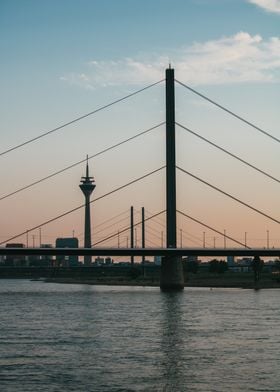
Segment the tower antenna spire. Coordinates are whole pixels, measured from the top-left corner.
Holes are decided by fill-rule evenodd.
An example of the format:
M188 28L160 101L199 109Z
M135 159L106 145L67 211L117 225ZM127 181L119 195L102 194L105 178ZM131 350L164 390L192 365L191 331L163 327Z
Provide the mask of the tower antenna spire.
M89 173L88 158L88 154L86 157L86 175L87 179L89 177Z

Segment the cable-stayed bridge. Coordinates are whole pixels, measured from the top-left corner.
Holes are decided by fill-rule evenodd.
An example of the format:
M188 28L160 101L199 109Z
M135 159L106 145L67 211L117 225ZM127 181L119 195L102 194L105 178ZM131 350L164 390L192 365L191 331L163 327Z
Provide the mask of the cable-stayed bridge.
M175 120L175 83L186 89L220 110L238 120L255 131L276 142L280 141L277 137L204 95L174 77L174 70L170 68L166 70L166 78L134 92L52 129L37 136L1 152L0 156L6 155L36 141L96 114L145 91L165 82L166 88L166 120L102 150L95 154L88 157L90 159L111 151L159 128L165 125L166 131L166 164L144 174L90 201L90 203L95 203L158 173L166 171L166 209L153 213L141 220L121 229L100 240L93 239L92 248L66 249L47 249L28 247L24 249L0 248L0 254L21 254L31 255L56 254L90 256L94 255L129 256L164 256L162 286L176 285L180 288L183 284L181 275L181 256L192 255L207 256L246 255L261 256L280 256L280 249L267 247L263 248L250 247L247 243L246 236L244 241L229 235L226 230L222 231L182 210L177 208L176 177L178 172L189 177L220 194L243 206L257 214L274 223L279 224L280 220L251 204L213 184L209 181L176 164L176 127L190 134L255 171L275 182L280 182L277 178L261 168L203 136L196 131ZM120 234L162 215L166 215L165 236L165 242L161 239L162 246L148 247L135 247L134 241L129 244L112 248L99 247L109 239L118 238ZM177 219L178 215L194 222L224 238L224 247L206 246L205 239L199 248L182 246L182 231L180 231L181 241L180 247L178 247L178 236ZM81 204L54 217L41 222L25 231L17 233L0 242L0 246L6 244L45 226L55 221L62 219L78 210L83 209L85 205ZM30 188L67 171L85 162L85 160L80 160L57 171L6 194L0 197L0 201L16 195ZM235 248L226 246L226 240L236 244Z

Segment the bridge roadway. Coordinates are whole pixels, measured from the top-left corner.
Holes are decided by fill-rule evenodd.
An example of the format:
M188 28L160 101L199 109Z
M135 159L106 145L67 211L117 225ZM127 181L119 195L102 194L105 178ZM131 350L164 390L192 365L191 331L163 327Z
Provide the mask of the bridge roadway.
M63 255L68 256L73 255L84 256L88 255L95 256L164 256L170 257L179 256L198 256L202 257L209 256L237 256L248 257L252 256L269 257L280 257L280 248L107 248L95 247L93 248L0 248L0 255L19 255L23 256L32 255Z

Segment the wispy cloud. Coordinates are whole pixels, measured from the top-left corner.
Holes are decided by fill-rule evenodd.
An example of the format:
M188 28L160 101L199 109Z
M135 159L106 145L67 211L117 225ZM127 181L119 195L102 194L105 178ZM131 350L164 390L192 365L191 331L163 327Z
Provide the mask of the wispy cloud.
M269 12L278 13L280 14L280 0L248 0L248 2L256 5L264 9Z
M265 40L259 35L252 36L245 32L240 32L235 35L201 43L194 43L188 47L172 52L172 65L176 70L176 77L181 80L195 85L208 84L221 84L255 82L271 82L280 80L280 39L275 37ZM164 74L164 70L168 65L170 57L166 55L154 55L144 58L126 58L113 61L92 61L87 64L87 70L82 73L71 73L64 75L61 79L73 84L92 89L103 86L118 85L139 85L160 80Z

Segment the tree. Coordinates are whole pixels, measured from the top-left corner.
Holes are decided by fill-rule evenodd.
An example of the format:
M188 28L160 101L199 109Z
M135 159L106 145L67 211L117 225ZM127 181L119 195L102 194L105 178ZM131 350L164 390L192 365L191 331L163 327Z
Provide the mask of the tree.
M227 263L225 260L220 260L214 259L209 262L209 272L212 273L217 273L221 274L225 272L228 268Z
M260 280L260 274L263 268L263 264L264 264L263 260L261 260L259 256L255 256L252 262L252 268L254 272L254 281L257 282Z
M187 273L188 272L196 274L197 273L199 264L197 260L193 260L189 261L184 260L183 263L184 269Z

